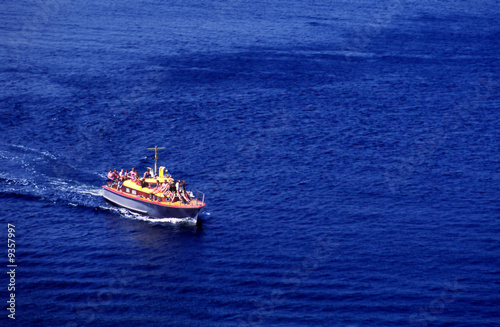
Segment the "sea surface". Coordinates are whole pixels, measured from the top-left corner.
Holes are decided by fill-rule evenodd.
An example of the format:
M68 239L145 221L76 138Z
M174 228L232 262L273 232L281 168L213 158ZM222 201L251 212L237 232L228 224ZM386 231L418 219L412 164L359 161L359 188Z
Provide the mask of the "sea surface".
M1 237L0 326L300 326L500 326L500 2L484 0L424 1L312 0L301 1L185 0L71 1L67 0L0 1L0 233ZM158 160L176 179L185 179L187 188L205 193L207 205L196 224L172 219L156 222L105 202L101 190L108 169L135 168L142 172L154 165L153 146L163 146ZM8 263L8 237L16 242L14 262ZM15 290L9 291L9 264L15 264ZM15 320L8 316L10 295L15 293ZM15 226L9 237L8 224Z

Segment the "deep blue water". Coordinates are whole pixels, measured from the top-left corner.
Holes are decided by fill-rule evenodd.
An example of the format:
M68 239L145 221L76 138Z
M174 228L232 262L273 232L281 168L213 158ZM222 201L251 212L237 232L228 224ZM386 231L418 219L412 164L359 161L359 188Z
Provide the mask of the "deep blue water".
M0 129L0 234L4 240L0 285L2 326L23 326L500 326L500 6L498 1L288 1L82 1L54 0L50 1L0 1ZM107 169L136 167L141 171L154 163L147 146L166 146L159 159L176 178L186 179L188 188L204 191L208 205L197 226L175 222L154 223L106 203L99 194ZM16 320L8 319L7 224L15 224L16 258Z

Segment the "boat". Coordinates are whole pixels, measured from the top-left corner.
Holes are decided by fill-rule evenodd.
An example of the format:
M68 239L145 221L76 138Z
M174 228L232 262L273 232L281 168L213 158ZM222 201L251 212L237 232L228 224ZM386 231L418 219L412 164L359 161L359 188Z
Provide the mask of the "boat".
M136 179L128 179L119 183L118 181L110 182L109 180L107 185L103 185L103 198L114 204L134 212L149 216L154 219L168 218L189 219L197 219L200 211L206 206L205 202L205 196L201 191L196 191L196 195L191 191L184 192L182 197L178 192L168 192L162 193L158 192L158 183L171 182L173 179L167 174L164 166L161 166L157 175L157 170L158 150L164 149L164 147L147 148L155 151L155 160L154 173L151 168L147 169L154 175L150 178Z

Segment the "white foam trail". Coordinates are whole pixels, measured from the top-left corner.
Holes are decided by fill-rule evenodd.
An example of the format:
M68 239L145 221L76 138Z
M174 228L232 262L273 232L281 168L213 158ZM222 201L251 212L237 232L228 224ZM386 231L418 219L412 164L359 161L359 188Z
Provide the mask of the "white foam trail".
M94 172L94 174L102 178L103 179L107 179L107 173L103 172Z
M102 196L102 190L98 187L80 184L74 181L69 181L56 178L51 178L48 182L57 190L66 193L70 192L85 195L98 196Z
M76 192L78 192L82 194L89 194L95 196L102 196L102 189L97 189L95 190L88 190L90 191L82 190Z
M2 179L8 182L8 183L12 183L17 185L26 186L31 185L29 184L34 184L33 181L31 181L25 178L12 178L8 176L5 174L0 174L0 179Z
M125 215L126 217L131 219L145 221L154 224L165 224L176 225L181 224L192 225L196 225L197 220L194 218L153 218L132 212L129 211L125 209L125 210L129 213Z
M137 219L141 220L146 221L153 224L166 224L177 225L181 224L190 225L196 225L197 221L195 218L185 218L181 219L177 218L151 218L146 216L142 216L137 218Z
M25 146L21 145L14 145L14 144L10 146L21 149L39 154L41 154L44 156L54 160L57 160L57 157L47 151L42 151Z
M123 217L128 219L144 221L153 224L159 224L178 225L182 224L189 225L196 225L198 219L192 218L153 218L130 211L124 208L107 206L101 206L100 208L108 210L113 211L119 214Z

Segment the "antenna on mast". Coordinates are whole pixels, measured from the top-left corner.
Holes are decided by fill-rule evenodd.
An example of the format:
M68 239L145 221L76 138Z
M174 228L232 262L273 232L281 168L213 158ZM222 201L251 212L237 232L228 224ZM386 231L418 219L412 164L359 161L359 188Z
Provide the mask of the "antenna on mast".
M155 146L154 148L147 148L147 150L154 150L155 152L155 156L154 158L155 162L154 173L156 177L157 175L157 163L158 157L157 150L165 149L165 147L159 147Z

